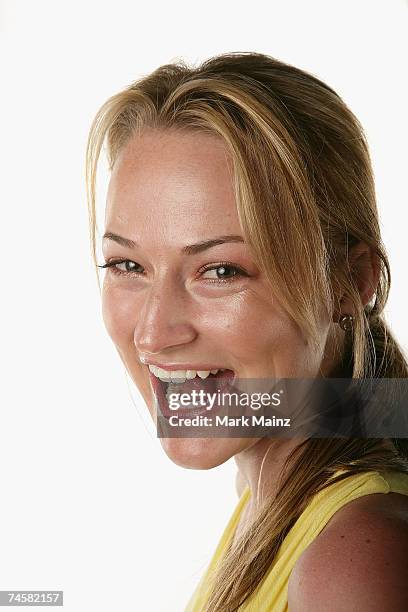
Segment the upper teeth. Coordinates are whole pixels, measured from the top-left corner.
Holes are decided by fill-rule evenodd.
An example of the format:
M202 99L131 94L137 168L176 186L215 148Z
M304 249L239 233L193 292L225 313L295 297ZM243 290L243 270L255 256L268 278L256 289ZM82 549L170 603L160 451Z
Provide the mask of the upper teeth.
M194 378L198 375L202 379L207 378L211 374L215 375L220 371L224 371L224 369L202 370L203 371L191 370L168 371L153 365L148 364L149 370L157 377L162 381L171 382L185 382L186 379L190 379Z

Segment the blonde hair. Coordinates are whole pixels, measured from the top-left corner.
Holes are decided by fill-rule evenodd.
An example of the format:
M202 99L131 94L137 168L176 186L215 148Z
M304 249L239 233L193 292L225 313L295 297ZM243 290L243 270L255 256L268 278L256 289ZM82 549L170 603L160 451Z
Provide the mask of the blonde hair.
M408 378L407 360L384 320L383 313L391 283L390 267L380 233L372 169L365 135L359 122L335 91L313 75L263 54L250 52L224 54L209 59L197 67L189 67L182 61L164 65L108 99L99 110L91 126L86 153L86 175L92 251L96 264L96 173L101 150L106 138L109 169L113 168L119 152L129 139L147 129L199 131L223 138L233 160L235 194L239 218L256 263L265 274L282 305L311 342L318 342L318 325L323 307L329 315L339 305L338 296L345 292L353 302L354 327L343 349L342 367L351 378ZM340 468L346 471L329 482L340 480L353 473L378 469L408 472L408 441L393 438L394 450L381 449L381 439L323 439L309 438L295 449L288 458L277 495L267 503L236 545L227 551L215 575L206 610L232 612L251 596L271 565L282 541L313 495L326 486L330 477ZM372 248L379 261L380 277L375 293L375 303L364 307L348 261L348 250L361 240Z

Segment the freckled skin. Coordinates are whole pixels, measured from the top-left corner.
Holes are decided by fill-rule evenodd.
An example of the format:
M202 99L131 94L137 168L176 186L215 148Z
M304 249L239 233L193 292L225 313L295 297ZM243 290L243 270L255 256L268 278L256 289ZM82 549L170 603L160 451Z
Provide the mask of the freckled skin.
M288 585L288 598L289 610L296 612L319 612L324 610L347 611L398 611L407 610L408 593L407 582L408 518L408 497L402 494L390 492L365 495L349 502L336 512L319 534L298 558L291 573Z
M138 242L138 248L127 249L111 241L104 241L104 258L126 258L140 265L144 274L120 276L107 269L103 286L102 303L104 322L123 362L142 395L154 422L156 417L147 367L139 361L140 355L159 362L211 363L234 370L240 378L312 378L327 366L324 349L314 352L305 341L300 331L284 311L273 294L262 272L256 267L248 246L242 243L221 244L195 255L180 253L183 246L226 234L243 234L239 221L233 191L231 160L222 141L211 135L151 131L131 140L121 152L112 172L107 198L105 229ZM160 442L171 461L188 468L207 469L219 465L242 451L256 447L260 440L253 438L161 438ZM198 273L202 266L226 261L244 269L248 276L237 276L229 283L216 283L216 270ZM332 321L321 319L321 347L326 345L333 327Z

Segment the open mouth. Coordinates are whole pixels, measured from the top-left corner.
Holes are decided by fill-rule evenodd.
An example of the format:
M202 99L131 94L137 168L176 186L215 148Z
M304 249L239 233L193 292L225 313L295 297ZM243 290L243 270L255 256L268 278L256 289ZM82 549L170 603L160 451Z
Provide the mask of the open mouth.
M207 378L203 379L197 376L192 379L188 379L183 382L169 381L162 380L149 372L152 387L159 404L160 412L167 418L175 414L182 415L193 415L205 413L207 410L206 399L208 394L214 396L214 394L226 392L232 388L236 376L234 371L225 369L214 374L210 374ZM185 397L182 404L180 405L181 396ZM213 406L216 408L217 404Z

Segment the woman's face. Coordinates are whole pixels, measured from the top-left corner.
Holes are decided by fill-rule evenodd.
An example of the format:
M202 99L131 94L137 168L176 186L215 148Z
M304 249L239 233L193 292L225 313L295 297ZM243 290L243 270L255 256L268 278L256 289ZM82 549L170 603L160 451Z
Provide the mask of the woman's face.
M105 221L105 232L127 239L135 244L111 237L103 240L105 262L127 260L128 264L120 264L106 269L102 297L104 322L126 368L143 396L152 418L156 424L156 407L150 379L149 363L175 370L230 369L239 378L309 378L317 376L325 357L323 351L312 350L301 333L276 300L264 275L255 264L239 223L232 183L232 164L222 140L207 134L152 130L133 138L122 150L115 164L109 185ZM207 469L218 465L258 442L255 438L215 438L160 438L161 443L169 458L183 467ZM331 321L322 321L321 336L324 348ZM217 244L206 243L217 239Z

